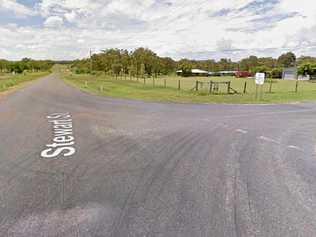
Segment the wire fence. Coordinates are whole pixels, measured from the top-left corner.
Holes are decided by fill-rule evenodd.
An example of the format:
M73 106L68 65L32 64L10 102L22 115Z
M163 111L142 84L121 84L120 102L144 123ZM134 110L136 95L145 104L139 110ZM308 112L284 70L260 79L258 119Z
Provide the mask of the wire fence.
M253 78L216 77L194 78L171 77L151 78L121 77L118 77L116 78L112 78L112 80L132 81L136 82L141 83L145 86L155 88L169 88L173 89L190 91L194 91L202 93L217 94L239 94L256 93L257 87ZM289 80L275 79L267 79L264 84L260 89L264 93L293 92L316 91L316 83L311 83L315 81L311 81Z
M258 89L253 78L218 77L190 77L166 76L154 78L142 77L131 77L127 75L125 76L120 76L116 77L110 76L95 76L91 78L102 81L124 81L133 83L137 83L138 86L141 85L146 88L171 89L182 91L189 91L204 94L255 94L258 90ZM314 81L285 80L277 79L267 79L259 91L263 93L272 93L311 92L311 91L316 93L316 83L310 83ZM104 86L99 88L104 90ZM84 82L88 84L88 81Z

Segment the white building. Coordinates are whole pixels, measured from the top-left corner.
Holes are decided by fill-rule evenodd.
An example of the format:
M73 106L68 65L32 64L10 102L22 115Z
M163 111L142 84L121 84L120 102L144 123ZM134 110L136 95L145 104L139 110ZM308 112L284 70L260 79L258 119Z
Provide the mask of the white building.
M210 72L199 69L192 69L191 72L191 76L207 76L210 74L208 73ZM175 72L179 75L182 75L182 70L179 70Z
M296 80L297 78L297 69L296 67L292 67L290 68L285 68L283 69L282 78L284 80Z

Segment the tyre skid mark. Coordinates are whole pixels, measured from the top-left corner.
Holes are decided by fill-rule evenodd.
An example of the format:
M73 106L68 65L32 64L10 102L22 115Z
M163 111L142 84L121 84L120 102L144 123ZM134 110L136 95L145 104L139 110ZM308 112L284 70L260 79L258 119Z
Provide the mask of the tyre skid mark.
M112 228L110 237L111 236L115 236L119 232L119 228L121 224L122 224L124 219L128 214L130 208L132 208L128 206L135 201L132 199L134 199L138 190L141 188L142 184L142 180L144 180L145 176L148 175L146 171L147 170L145 167L144 171L140 177L137 185L134 189L130 191L124 203L122 208L121 213L118 218L115 222ZM173 148L175 151L180 147L182 147L191 142L192 142L191 136L189 134L184 140L180 139ZM149 181L152 186L152 184L156 178L155 178L158 174L158 172L155 176L155 173L151 179L152 180L147 181L148 183ZM164 167L170 162L167 158L164 163L163 161L162 167ZM151 165L152 164L148 164L148 170ZM159 174L161 172L160 168L159 170ZM152 154L155 155L159 155L157 154ZM192 136L193 132L191 132Z

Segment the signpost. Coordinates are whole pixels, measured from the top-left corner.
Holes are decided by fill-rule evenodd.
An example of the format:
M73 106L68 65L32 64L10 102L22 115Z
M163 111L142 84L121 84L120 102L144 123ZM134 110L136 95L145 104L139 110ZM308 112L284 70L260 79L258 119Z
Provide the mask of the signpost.
M262 89L265 81L265 73L256 73L255 77L256 89L256 99L258 99L258 90L260 86L260 99L262 99L262 95L263 93Z

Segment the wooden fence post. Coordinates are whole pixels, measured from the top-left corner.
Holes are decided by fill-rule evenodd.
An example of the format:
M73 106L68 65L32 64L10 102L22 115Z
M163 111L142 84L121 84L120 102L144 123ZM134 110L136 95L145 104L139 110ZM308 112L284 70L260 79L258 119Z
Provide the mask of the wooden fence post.
M178 81L178 90L182 89L181 88L181 83L179 79Z
M196 83L195 90L198 91L198 83L200 82L196 81Z
M230 90L231 82L228 82L228 86L227 93L230 94Z
M296 80L295 93L299 92L298 91L298 80Z
M245 82L244 85L243 93L246 94L247 92L247 82Z
M212 94L213 86L213 82L211 80L210 83L209 94Z
M269 93L272 93L272 77L270 80Z

